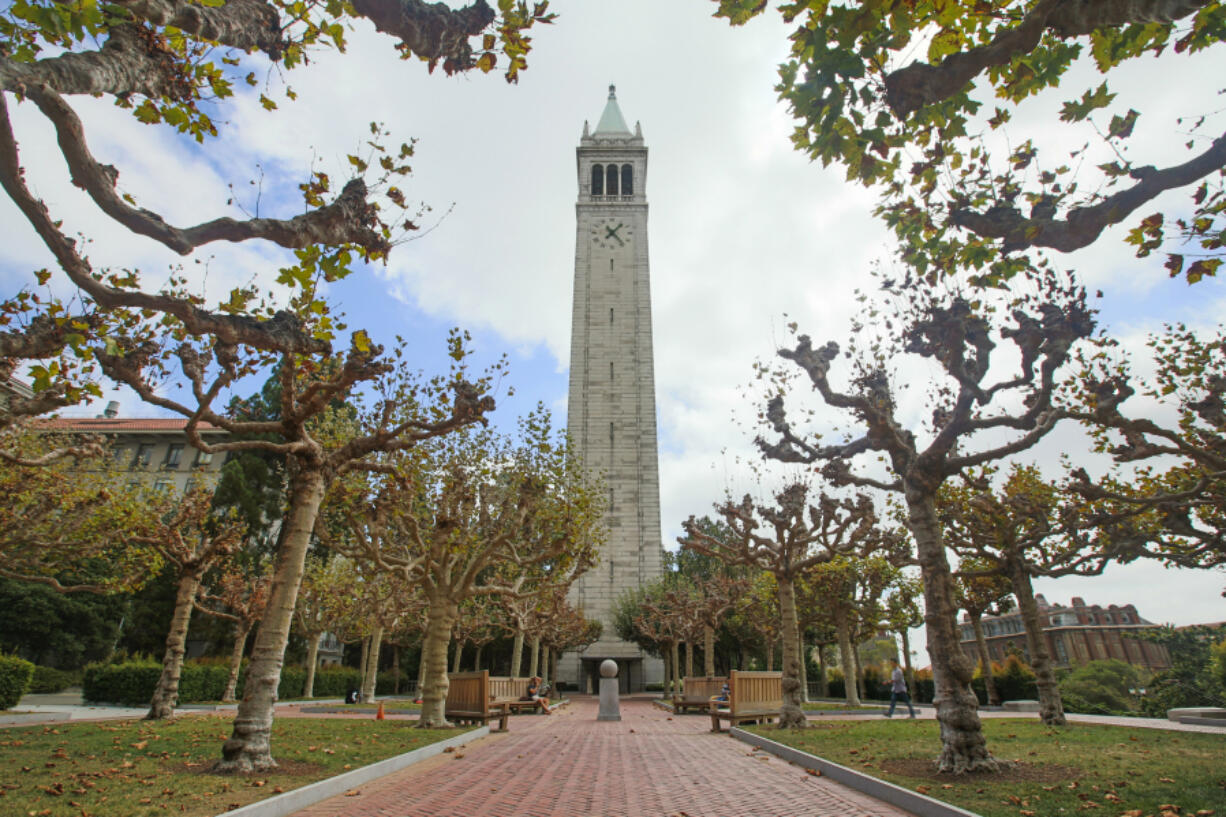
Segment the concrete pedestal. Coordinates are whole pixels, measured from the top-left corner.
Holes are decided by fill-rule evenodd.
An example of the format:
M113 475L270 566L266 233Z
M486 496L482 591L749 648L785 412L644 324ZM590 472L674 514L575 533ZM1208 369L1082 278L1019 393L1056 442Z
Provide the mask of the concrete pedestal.
M599 708L598 721L621 721L620 714L618 682L618 678L601 677L600 681Z

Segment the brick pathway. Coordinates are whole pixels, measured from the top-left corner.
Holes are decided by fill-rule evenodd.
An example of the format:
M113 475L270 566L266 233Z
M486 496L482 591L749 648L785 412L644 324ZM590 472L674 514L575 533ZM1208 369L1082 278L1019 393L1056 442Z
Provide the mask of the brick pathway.
M507 734L495 733L451 754L444 754L361 787L359 794L334 798L296 813L294 817L622 817L727 817L907 817L907 813L781 761L724 735L709 734L710 720L698 716L672 717L645 701L623 700L621 722L596 722L597 701L581 698L550 716L516 716Z

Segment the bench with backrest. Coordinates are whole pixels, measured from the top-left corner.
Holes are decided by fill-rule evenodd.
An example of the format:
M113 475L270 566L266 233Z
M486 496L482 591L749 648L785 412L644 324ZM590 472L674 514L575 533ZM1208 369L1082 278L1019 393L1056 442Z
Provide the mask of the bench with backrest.
M523 699L527 692L531 679L505 676L491 676L490 681L490 692L491 700L500 704L505 704L512 713L542 710L542 703L538 701L527 701Z
M710 701L709 712L714 732L722 731L721 721L727 720L732 727L748 722L760 723L776 721L781 715L782 701L782 672L760 671L734 671L730 673L729 683L730 691L728 701Z
M495 719L499 720L499 725L502 730L507 730L510 711L505 703L491 700L489 670L483 670L476 672L448 673L449 685L445 705L445 716L448 721L459 723L476 723L484 725Z
M683 713L688 709L694 709L705 711L709 708L709 703L712 698L719 695L724 685L729 680L724 676L699 676L683 678L682 692L673 696L672 701L674 712Z

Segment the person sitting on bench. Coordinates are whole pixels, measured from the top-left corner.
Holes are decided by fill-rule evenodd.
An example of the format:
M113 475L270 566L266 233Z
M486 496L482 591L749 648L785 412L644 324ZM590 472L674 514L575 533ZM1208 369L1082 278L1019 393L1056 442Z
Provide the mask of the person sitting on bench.
M529 681L527 693L520 699L526 701L537 701L545 714L551 714L551 710L548 704L548 699L544 694L545 691L542 685L542 679L538 676L533 676Z

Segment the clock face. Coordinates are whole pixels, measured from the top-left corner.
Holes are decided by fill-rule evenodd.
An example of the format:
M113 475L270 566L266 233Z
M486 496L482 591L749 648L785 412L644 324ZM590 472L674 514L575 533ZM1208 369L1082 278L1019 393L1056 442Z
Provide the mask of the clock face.
M633 236L633 231L631 226L615 216L596 220L590 230L591 239L596 246L606 249L619 249L629 244Z

